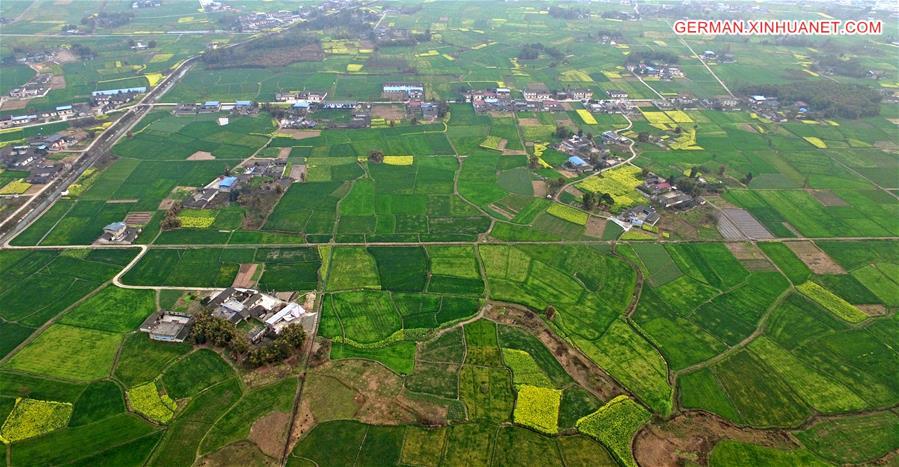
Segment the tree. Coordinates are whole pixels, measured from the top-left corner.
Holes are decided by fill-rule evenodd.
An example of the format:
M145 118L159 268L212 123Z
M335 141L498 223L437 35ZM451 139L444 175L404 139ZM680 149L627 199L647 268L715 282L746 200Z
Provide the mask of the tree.
M746 174L741 181L743 184L748 185L749 185L753 178L753 174L751 172L747 172Z
M608 206L612 206L615 202L614 198L608 193L602 193L599 198L600 202L605 205Z
M650 136L648 132L639 132L637 138L638 142L645 143L649 141Z
M369 152L368 159L369 162L378 164L382 163L384 159L384 154L380 151L374 150Z
M592 192L587 191L583 194L582 198L582 202L584 209L588 211L592 211L596 204L596 195Z
M719 166L718 173L719 176L723 176L725 174L726 168L723 164Z

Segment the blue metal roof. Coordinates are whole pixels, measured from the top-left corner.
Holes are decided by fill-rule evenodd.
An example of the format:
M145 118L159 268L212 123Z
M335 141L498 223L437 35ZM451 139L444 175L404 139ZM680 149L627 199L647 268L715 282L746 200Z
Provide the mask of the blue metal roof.
M219 187L222 188L228 188L233 186L236 182L238 177L230 176L226 177L219 182Z
M576 166L588 165L583 159L577 156L570 156L568 160L569 163Z
M217 101L206 101L204 104L204 106L219 106L221 102Z
M65 105L61 106L57 106L56 109L58 111L66 110L70 110L72 109L72 105Z
M239 100L234 104L237 106L251 106L252 104L252 102L248 100Z
M116 231L126 227L126 223L119 221L121 222L116 222L109 224L108 225L104 227L104 230Z

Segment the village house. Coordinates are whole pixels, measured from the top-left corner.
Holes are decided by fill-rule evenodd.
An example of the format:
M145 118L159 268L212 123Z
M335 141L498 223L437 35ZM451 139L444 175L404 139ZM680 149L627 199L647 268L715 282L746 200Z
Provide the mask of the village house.
M552 95L546 85L542 83L530 83L523 92L523 96L526 101L537 101L542 102L551 99Z
M139 330L149 335L150 339L158 341L182 343L186 340L194 323L194 319L192 315L162 310L152 313L140 326Z
M511 91L507 88L497 88L493 89L474 90L466 92L463 96L465 102L471 103L476 112L496 111L499 112L509 112L513 110L511 98Z
M97 243L104 244L132 244L136 239L140 232L140 228L128 226L124 221L110 223L103 228L103 232L97 241Z
M639 205L625 211L621 216L622 219L632 224L633 226L640 227L644 225L654 226L660 219L659 215L652 206L644 205Z
M586 89L567 89L556 91L554 94L555 99L562 101L586 101L591 99L593 95L593 91Z
M26 181L33 185L42 184L46 184L58 177L65 167L66 164L58 163L56 164L43 164L31 169L30 173Z
M403 100L418 99L420 100L424 98L425 91L422 83L392 82L383 83L382 92L382 97L391 100Z
M612 89L606 91L608 98L614 102L619 102L628 98L629 94L625 91Z
M578 156L570 156L567 160L565 164L566 167L575 171L579 173L593 171L593 166L580 157Z

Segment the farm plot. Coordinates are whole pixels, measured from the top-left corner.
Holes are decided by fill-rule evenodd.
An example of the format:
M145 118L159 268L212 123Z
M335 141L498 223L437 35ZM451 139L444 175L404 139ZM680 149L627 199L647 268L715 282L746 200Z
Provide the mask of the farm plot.
M134 256L135 252L130 250L101 251L78 250L56 251L52 250L30 251L5 251L0 252L0 270L6 280L0 282L0 316L4 320L2 324L3 332L0 341L0 354L5 355L23 341L36 329L109 279Z
M293 291L314 289L317 285L317 275L321 262L317 252L310 248L285 248L279 249L259 248L207 248L205 249L151 249L123 278L123 282L136 285L150 285L196 287L214 287L223 288L231 285L239 270L241 264L256 262L266 264L259 282L261 287L269 287L275 290Z
M145 160L184 160L199 151L209 152L215 159L242 159L249 156L268 142L268 135L273 129L271 116L264 112L254 117L231 117L228 125L222 127L216 123L217 114L206 114L194 116L175 116L151 112L135 129L133 138L127 139L114 146L113 152L121 157Z
M595 412L579 420L577 424L578 430L598 440L608 447L622 464L628 466L637 466L636 462L631 453L631 442L637 431L651 418L651 414L644 408L628 397L622 395L613 399Z
M599 175L588 178L577 185L579 189L596 193L606 193L610 194L615 202L613 206L613 211L618 212L625 208L644 202L645 198L635 189L641 183L637 176L642 169L629 165L625 165L620 167L607 171Z
M113 333L58 324L54 324L41 333L38 337L13 356L4 366L8 368L43 375L77 381L90 381L110 375L117 350L122 340L121 335Z

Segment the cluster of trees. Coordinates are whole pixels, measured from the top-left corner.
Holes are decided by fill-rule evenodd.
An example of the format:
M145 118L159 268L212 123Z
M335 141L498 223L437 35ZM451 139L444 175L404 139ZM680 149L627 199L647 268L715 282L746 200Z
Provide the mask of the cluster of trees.
M518 55L518 58L524 60L533 60L539 58L540 54L545 54L557 60L564 58L564 53L553 47L549 47L545 46L541 43L529 43L523 45L521 50Z
M549 7L548 14L553 17L558 18L571 20L584 18L589 16L589 12L588 10L572 7L563 7L554 5Z
M92 30L98 28L114 28L126 25L132 20L134 16L133 13L127 12L109 12L101 11L101 12L83 17L81 20L81 24Z
M79 43L73 43L70 48L71 52L78 57L83 60L96 58L96 53L89 47Z
M374 151L370 151L368 157L368 161L371 163L379 164L383 162L384 158L384 156L383 152L376 150L372 150Z
M594 38L599 39L606 37L612 41L619 42L623 42L625 38L620 31L604 29L598 29L595 33L587 32L587 38L590 39Z
M615 203L613 197L608 193L602 193L584 192L582 199L583 208L588 211L591 211L595 208L601 206L611 206Z
M830 118L834 117L854 119L879 115L882 96L879 91L863 85L844 83L839 83L827 80L810 81L776 85L772 84L747 86L741 89L741 94L748 95L762 95L770 97L777 97L782 103L791 104L797 101L803 101L807 103L810 111L822 117Z
M172 230L177 229L181 227L181 221L178 215L182 208L181 202L175 202L165 213L164 217L160 224L160 228L164 231Z
M305 332L301 325L293 324L283 327L277 337L270 342L262 345L251 345L244 333L240 332L234 324L224 319L215 317L207 312L196 314L192 335L195 343L201 345L207 344L227 350L234 359L251 367L257 367L282 361L296 354L298 350L302 347L306 337Z
M631 65L636 65L641 63L648 64L675 64L679 62L679 57L671 52L663 51L658 51L642 50L640 51L635 51L628 55L625 60L625 63Z
M864 78L867 74L867 70L856 57L850 57L842 55L826 55L818 58L817 62L813 66L813 70L828 72L844 76L856 78Z

